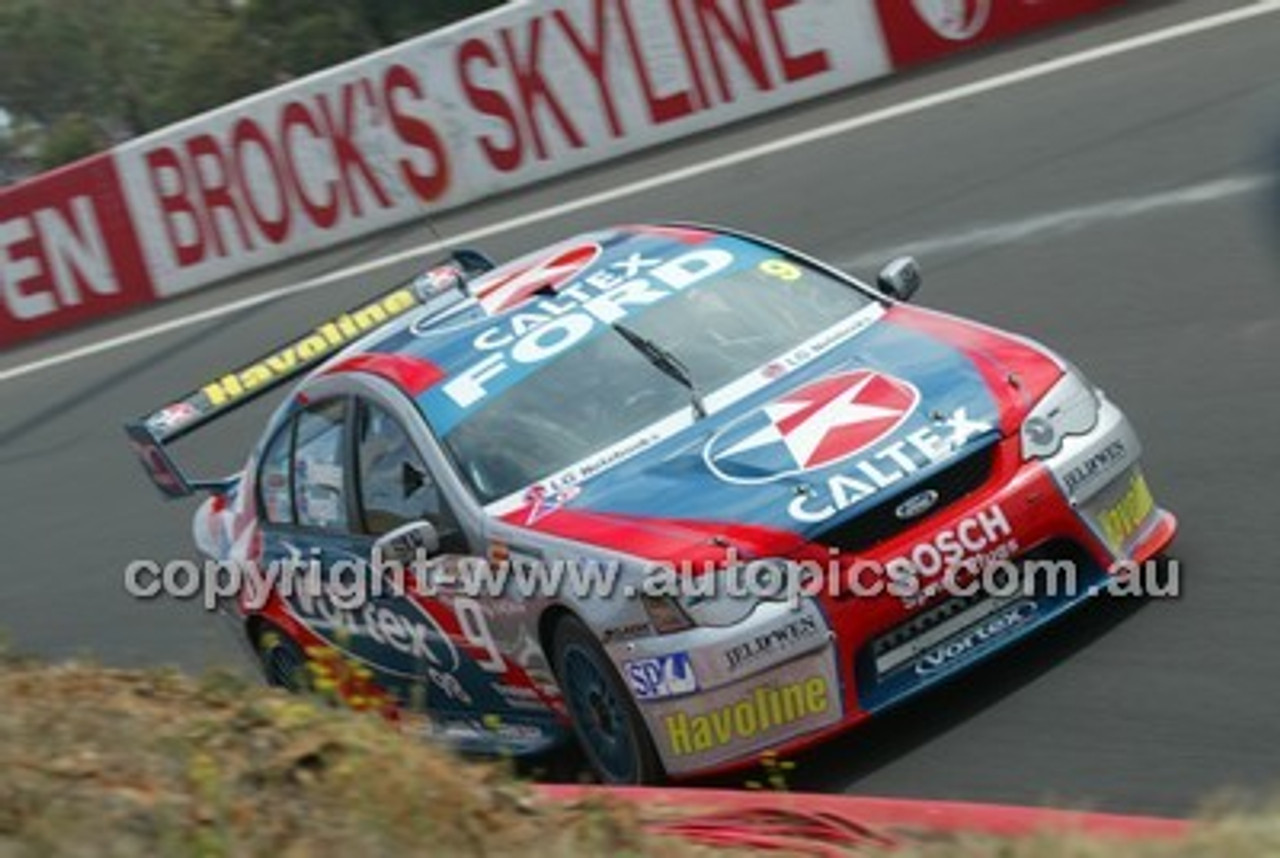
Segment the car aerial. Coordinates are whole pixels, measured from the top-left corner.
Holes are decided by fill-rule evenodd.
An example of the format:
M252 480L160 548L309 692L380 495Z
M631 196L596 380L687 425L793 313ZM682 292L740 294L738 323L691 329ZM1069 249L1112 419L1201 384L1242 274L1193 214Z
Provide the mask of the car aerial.
M799 749L840 733L1006 649L1101 591L1133 564L1157 557L1175 536L1175 518L1153 501L1141 470L1139 441L1123 413L1070 363L1034 341L908 304L921 279L909 257L890 262L872 286L782 244L725 229L695 225L635 225L582 234L499 267L470 250L125 427L150 477L167 497L208 494L194 516L200 552L215 563L311 570L313 586L244 586L228 599L227 610L273 684L305 689L325 653L337 653L363 684L361 694L403 721L467 750L536 755L576 740L602 781L636 784L722 771ZM192 481L172 457L172 442L264 393L296 381L240 472L224 480ZM1073 587L1043 587L1026 572L1037 561L1069 565L1078 577ZM412 558L432 571L409 586L369 587ZM339 582L366 584L362 599L344 601Z

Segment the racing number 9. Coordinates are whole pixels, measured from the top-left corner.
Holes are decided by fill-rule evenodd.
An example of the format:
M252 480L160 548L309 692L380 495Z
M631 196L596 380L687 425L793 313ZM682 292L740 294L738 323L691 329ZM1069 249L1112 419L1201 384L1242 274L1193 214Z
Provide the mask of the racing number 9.
M795 282L803 276L803 270L791 262L781 259L769 259L760 263L759 270L767 276L774 277L787 282Z
M493 637L479 602L471 598L459 597L454 600L454 609L462 635L469 644L485 652L485 658L479 661L479 665L485 670L491 673L503 674L508 670L505 661Z

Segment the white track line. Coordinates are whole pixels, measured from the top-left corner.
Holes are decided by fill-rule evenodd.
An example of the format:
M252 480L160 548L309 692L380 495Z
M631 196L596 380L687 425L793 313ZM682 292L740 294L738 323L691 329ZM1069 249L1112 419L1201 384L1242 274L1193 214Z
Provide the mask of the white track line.
M726 168L920 112L1141 49L1248 20L1280 10L1280 0L1263 0L1257 3L1092 48L884 108L623 185L452 236L447 246L465 245L509 231L692 179ZM143 328L0 371L0 383L92 356L115 350L158 336L440 251L446 244L433 242L293 284Z
M1026 217L1007 222L982 224L957 232L908 241L876 251L864 251L855 259L841 261L841 266L853 270L875 266L896 255L939 256L953 252L983 249L1053 235L1061 235L1093 227L1106 222L1125 220L1178 208L1211 203L1266 189L1278 183L1275 175L1244 175L1224 178L1141 196L1133 196Z

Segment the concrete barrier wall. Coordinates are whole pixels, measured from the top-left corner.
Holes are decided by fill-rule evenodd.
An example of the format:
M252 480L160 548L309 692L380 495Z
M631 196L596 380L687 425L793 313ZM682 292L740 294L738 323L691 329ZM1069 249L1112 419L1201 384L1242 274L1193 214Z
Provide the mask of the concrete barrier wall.
M128 142L113 151L0 192L0 348L147 302L202 289L233 276L613 158L839 90L979 44L1100 8L1113 0L532 0L505 7Z

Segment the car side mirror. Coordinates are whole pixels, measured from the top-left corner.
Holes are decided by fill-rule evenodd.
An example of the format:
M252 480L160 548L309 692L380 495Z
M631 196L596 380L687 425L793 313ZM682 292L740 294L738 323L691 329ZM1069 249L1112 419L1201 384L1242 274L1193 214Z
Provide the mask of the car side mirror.
M420 520L402 525L377 539L374 545L373 552L375 560L406 567L420 557L430 558L440 551L440 539L436 527L428 521Z
M917 261L908 255L894 259L884 266L877 278L878 289L889 298L904 302L909 301L921 287L922 277Z

